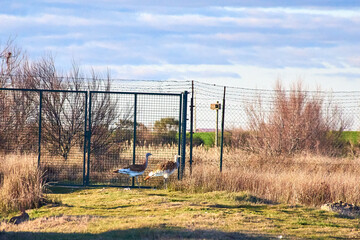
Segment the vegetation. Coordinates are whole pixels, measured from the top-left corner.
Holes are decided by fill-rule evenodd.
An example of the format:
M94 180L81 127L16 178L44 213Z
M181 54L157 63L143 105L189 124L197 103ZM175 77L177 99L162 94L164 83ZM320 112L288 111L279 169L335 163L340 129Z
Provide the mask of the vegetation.
M308 153L299 154L289 157L266 157L256 154L250 154L246 151L238 149L229 148L225 148L223 159L223 172L219 173L219 150L214 148L206 149L199 147L193 149L193 159L194 163L192 176L188 174L184 180L179 182L174 182L174 189L190 192L227 191L231 192L246 191L257 197L269 200L273 202L292 204L302 204L310 206L318 206L322 204L340 200L346 202L360 204L360 189L357 184L360 180L358 173L360 166L358 159L349 157L345 158L337 158L324 156Z
M270 106L264 106L261 95L257 102L248 106L246 110L249 121L250 129L249 148L253 151L261 154L270 155L290 155L306 151L328 155L339 155L343 154L343 147L341 143L341 132L349 126L349 121L344 118L340 109L335 105L331 104L325 104L325 97L319 92L311 96L304 89L300 81L293 85L289 91L285 90L281 83L278 82L270 102Z
M154 133L157 145L158 144L173 144L177 142L177 135L179 128L179 121L174 118L163 118L154 122Z
M22 210L39 207L44 201L44 193L43 193L45 185L42 172L37 167L37 158L30 156L23 156L9 155L3 158L0 157L1 166L0 171L0 212L11 212L19 210Z
M0 91L0 218L6 218L15 211L34 208L29 212L33 220L18 227L4 223L0 224L0 237L3 232L32 231L48 233L30 236L23 232L21 237L32 238L164 238L263 238L284 236L304 238L353 237L360 237L359 226L355 220L343 218L314 209L323 204L339 200L360 205L359 170L360 134L356 132L345 132L348 123L337 106L323 104L325 100L320 92L310 97L300 83L287 92L279 82L269 105L265 109L260 95L257 102L247 106L246 111L249 122L248 129L232 129L225 132L224 139L223 172L219 172L219 148L214 147L214 132L194 133L192 175L186 166L185 178L181 181L173 181L169 191L160 190L85 189L62 193L48 194L45 201L44 179L82 183L83 169L91 171L91 181L105 184L126 182L121 177L109 174L118 165L127 163L133 155L133 144L136 144L136 153L149 152L162 155L158 160L172 159L177 150L179 121L171 117L164 117L145 124L134 121L132 99L118 105L118 98L109 94L96 93L92 95L91 122L91 164L89 170L83 161L85 114L85 104L87 100L82 93L75 93L51 91L42 93L42 130L41 135L42 159L51 159L37 166L38 133L40 92ZM84 83L82 74L76 65L65 77L60 77L51 56L32 62L10 43L0 53L5 56L6 51L17 53L16 58L8 58L0 64L0 87L58 90L62 89L79 90L110 90L110 75L105 82L99 81L98 75L92 71L91 81ZM151 186L160 186L161 178L147 183ZM136 124L137 141L133 142L134 124ZM158 163L154 161L146 171L151 171L153 166ZM5 238L13 238L12 233L6 233ZM45 206L40 206L46 202L53 202ZM177 179L174 173L172 180Z
M29 211L30 221L17 225L2 223L0 227L3 236L8 239L16 238L37 239L182 239L186 238L193 239L267 239L271 238L300 239L358 238L360 235L358 219L352 219L340 217L336 214L298 205L270 204L245 192L230 193L219 191L202 194L163 190L141 189L130 190L109 188L83 189L59 189L52 189L53 193L47 197L56 199L58 203L46 205L40 208Z

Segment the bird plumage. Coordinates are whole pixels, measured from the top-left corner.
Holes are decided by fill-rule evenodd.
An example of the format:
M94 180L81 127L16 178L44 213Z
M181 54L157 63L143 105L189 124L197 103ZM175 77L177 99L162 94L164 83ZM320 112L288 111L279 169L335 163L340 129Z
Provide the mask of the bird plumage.
M169 161L159 164L155 170L151 171L147 177L144 179L147 180L153 177L163 176L164 178L165 186L166 184L166 182L169 177L179 166L179 160L180 156L179 155L175 155L174 157L174 161Z
M146 169L148 165L148 157L152 155L151 153L147 153L145 159L144 163L142 164L136 164L128 165L128 166L121 169L115 170L114 173L120 173L129 175L131 177L136 177L136 181L137 179L137 177L143 174Z

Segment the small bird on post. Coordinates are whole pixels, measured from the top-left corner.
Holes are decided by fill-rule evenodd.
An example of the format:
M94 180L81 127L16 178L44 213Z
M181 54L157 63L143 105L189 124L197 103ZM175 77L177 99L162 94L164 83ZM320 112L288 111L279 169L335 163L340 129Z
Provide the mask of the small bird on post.
M6 64L9 65L10 63L10 59L12 55L11 51L10 53L9 51L6 57Z
M180 157L180 155L175 155L174 157L174 161L169 161L162 163L157 166L155 170L151 171L147 177L146 176L145 181L153 177L162 176L164 177L164 184L166 189L167 187L167 181L170 176L180 165L179 161Z
M121 169L115 170L114 173L120 173L129 175L131 177L135 177L138 185L139 187L138 180L138 176L142 175L146 169L148 164L148 157L152 155L151 153L147 153L143 164L133 164Z

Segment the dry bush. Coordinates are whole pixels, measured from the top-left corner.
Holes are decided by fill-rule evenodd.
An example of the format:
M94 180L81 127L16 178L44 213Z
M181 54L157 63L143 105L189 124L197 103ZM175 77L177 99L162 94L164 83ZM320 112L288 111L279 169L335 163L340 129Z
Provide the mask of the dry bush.
M228 138L224 138L225 144L234 148L249 149L249 140L250 136L251 136L249 131L244 130L240 128L234 128L228 131ZM223 136L226 137L226 135Z
M43 202L44 198L43 192L44 188L43 173L38 169L36 164L37 158L29 155L8 155L6 156L0 157L1 168L0 169L0 212L6 212L19 210L23 210L39 206Z
M259 198L272 202L294 204L302 204L316 206L326 203L339 200L346 202L360 204L360 188L358 184L360 177L358 173L360 169L360 163L358 159L342 158L333 158L319 155L309 154L299 154L290 158L286 157L281 158L248 153L248 152L237 149L225 149L224 155L223 172L219 172L218 160L215 160L210 156L214 154L201 148L195 148L194 153L196 157L193 168L192 175L187 174L183 180L173 182L171 186L174 189L189 192L226 191L234 192L241 191L246 191Z
M255 104L250 105L245 109L249 120L249 124L251 135L249 139L249 147L252 151L269 155L290 155L304 151L309 151L329 155L339 155L343 154L344 144L341 139L341 132L349 125L349 121L345 121L340 109L332 104L331 99L327 99L321 91L313 92L305 91L301 83L293 84L289 92L284 89L280 82L278 82L275 89L274 94L269 102L271 106L266 108L261 95Z

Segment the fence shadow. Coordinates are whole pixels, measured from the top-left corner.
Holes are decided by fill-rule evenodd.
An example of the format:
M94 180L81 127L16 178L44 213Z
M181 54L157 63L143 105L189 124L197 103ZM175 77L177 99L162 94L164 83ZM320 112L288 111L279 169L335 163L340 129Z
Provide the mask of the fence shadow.
M214 230L191 230L180 228L137 228L133 229L110 231L98 234L82 233L66 233L44 232L0 232L0 240L26 239L28 240L63 239L87 239L85 240L93 239L208 239L212 240L219 239L251 239L255 240L270 239L276 239L276 236L272 236L263 234L251 234L236 232L226 232Z

